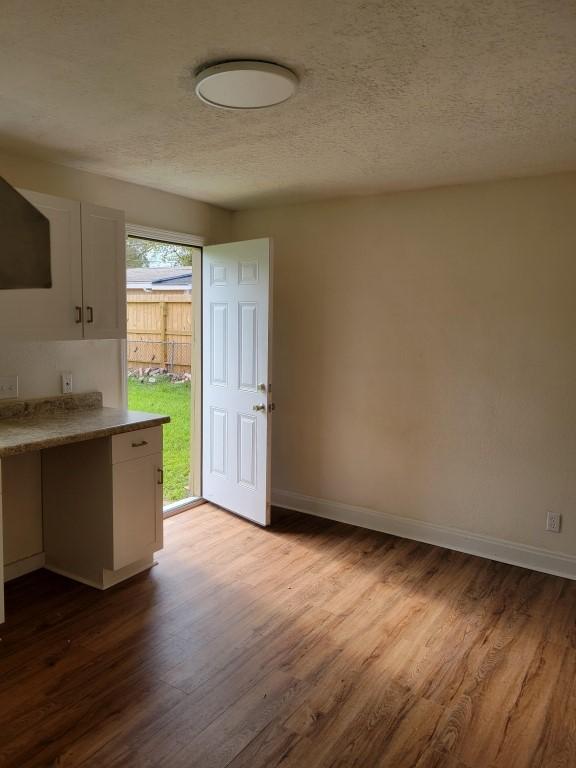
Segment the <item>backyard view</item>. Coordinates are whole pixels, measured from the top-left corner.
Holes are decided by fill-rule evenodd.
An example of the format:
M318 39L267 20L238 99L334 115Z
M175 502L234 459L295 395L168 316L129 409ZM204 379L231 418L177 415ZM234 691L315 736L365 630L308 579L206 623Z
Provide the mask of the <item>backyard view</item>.
M171 417L171 422L164 427L164 502L169 503L190 497L191 344L192 334L192 307L191 300L193 247L129 236L127 240L127 326L128 404L130 409L165 414Z
M145 378L142 382L137 378L128 378L128 400L130 409L170 415L172 421L164 427L164 497L167 502L176 501L190 496L189 486L190 448L190 407L191 403L190 382L184 381L177 383L160 377L150 384Z

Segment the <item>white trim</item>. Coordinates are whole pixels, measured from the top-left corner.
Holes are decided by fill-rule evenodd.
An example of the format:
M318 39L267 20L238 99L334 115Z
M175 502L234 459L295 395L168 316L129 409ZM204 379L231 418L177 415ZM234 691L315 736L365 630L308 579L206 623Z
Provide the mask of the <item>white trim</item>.
M22 559L15 561L4 566L4 583L44 567L45 563L45 556L44 552L42 552Z
M163 518L165 519L178 514L205 503L204 498L194 496L186 498L164 505L163 510Z
M183 293L190 293L192 289L192 284L167 285L160 283L152 284L151 283L150 287L145 289L146 291L155 292L166 292L175 291Z
M199 236L186 233L170 231L136 224L126 223L126 235L170 243L200 247L204 245L205 239Z
M192 306L192 327L193 333L192 344L191 417L190 452L190 492L197 497L202 497L202 361L202 335L203 269L203 251L195 251L192 255L192 273L198 277L193 281L191 294Z
M152 292L156 291L165 292L174 291L190 293L192 289L192 284L171 285L167 285L148 283L127 283L126 288L129 290L143 290L147 292Z
M272 493L272 501L275 506L293 510L422 542L537 571L576 580L576 556L558 553L532 546L494 538L420 520L403 517L370 509L303 495L289 491L274 489Z
M127 338L120 339L119 349L120 359L119 363L121 380L120 381L120 399L121 397L120 407L126 409L128 408L128 383Z

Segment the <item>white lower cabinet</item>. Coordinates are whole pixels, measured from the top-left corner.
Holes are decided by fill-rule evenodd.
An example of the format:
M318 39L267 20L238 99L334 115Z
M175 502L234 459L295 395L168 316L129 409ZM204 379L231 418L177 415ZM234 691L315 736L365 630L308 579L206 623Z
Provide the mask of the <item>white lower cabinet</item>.
M152 566L154 553L163 547L162 427L153 427L106 438L95 439L49 449L42 452L42 471L45 568L91 585L103 589Z
M162 454L158 453L113 465L113 558L112 569L117 570L136 562L142 557L142 553L153 552L161 549L163 540L162 531Z

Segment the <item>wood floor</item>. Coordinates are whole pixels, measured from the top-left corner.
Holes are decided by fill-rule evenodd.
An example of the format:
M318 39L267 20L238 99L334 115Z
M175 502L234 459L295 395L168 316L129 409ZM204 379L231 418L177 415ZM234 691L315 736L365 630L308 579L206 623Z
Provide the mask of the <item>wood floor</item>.
M576 583L312 517L288 515L267 532L206 504L166 521L166 546L157 568L103 594L42 570L7 585L7 624L0 628L0 766L88 766L102 768L275 768L357 767L368 768L574 768L576 764Z

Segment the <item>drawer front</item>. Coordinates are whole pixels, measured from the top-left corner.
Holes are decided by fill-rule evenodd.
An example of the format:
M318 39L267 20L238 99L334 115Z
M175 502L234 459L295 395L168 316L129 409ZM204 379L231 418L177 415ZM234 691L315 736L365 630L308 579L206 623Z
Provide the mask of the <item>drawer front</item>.
M112 462L113 464L146 456L162 452L162 426L140 429L112 436Z

